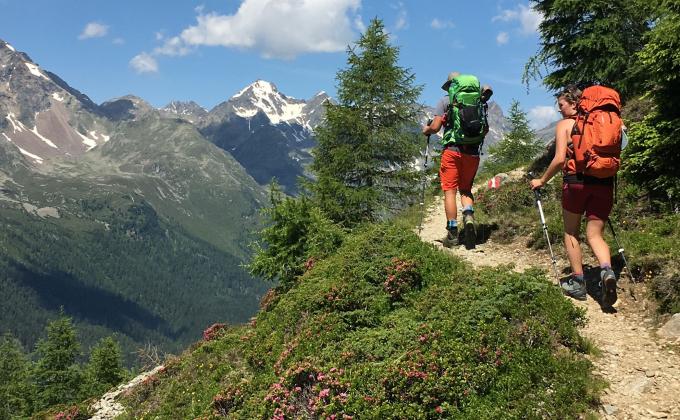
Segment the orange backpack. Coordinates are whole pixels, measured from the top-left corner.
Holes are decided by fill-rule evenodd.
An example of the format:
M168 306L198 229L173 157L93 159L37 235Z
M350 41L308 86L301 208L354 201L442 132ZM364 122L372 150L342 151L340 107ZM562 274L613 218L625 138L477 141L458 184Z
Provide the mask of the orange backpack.
M578 112L572 137L573 151L572 159L567 162L567 171L579 173L599 178L607 178L615 176L620 166L622 121L620 117L620 101L619 94L613 89L602 86L592 86L584 89L577 108Z

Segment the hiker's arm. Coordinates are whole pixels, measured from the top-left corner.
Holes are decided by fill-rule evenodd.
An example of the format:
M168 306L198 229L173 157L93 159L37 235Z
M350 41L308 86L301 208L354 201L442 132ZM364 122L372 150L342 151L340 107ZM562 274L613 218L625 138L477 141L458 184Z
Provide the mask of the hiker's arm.
M547 169L541 177L533 180L530 183L532 189L540 188L544 185L559 171L563 168L566 157L567 144L569 139L569 132L570 132L574 122L573 120L566 119L559 122L556 128L555 149L555 154Z
M425 125L422 130L423 135L427 135L436 134L441 128L443 123L443 119L442 116L436 115L433 119L430 125Z

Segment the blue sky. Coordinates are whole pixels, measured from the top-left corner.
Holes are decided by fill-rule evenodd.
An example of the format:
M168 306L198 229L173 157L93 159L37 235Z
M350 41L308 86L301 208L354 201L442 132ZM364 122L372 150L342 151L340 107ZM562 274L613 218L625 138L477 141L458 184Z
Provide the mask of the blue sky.
M392 44L400 47L400 65L411 69L424 87L420 101L432 106L444 92L439 89L449 71L477 74L482 83L492 84L495 92L494 98L506 111L513 99L517 99L536 127L541 127L558 118L553 96L538 81L531 84L529 94L520 81L525 61L538 50L537 26L541 18L526 1L506 0L479 0L475 2L443 0L167 0L162 2L121 0L114 1L98 0L0 0L0 38L27 54L44 69L54 72L98 103L128 94L134 94L159 107L173 100L192 100L209 109L228 98L253 81L263 79L275 83L281 92L296 98L309 98L322 89L333 96L336 88L335 73L346 65L346 46L357 40L363 28L375 17L382 19L391 36Z

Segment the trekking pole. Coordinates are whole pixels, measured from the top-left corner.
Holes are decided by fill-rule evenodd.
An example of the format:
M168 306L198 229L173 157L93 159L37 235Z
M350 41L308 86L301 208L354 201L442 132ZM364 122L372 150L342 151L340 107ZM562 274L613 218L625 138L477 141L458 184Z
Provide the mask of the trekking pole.
M557 262L553 252L550 240L547 226L542 206L540 189L535 189L533 190L535 197L535 199L539 214L542 227L548 246L550 254L553 270L556 278L559 282L559 276L556 265ZM530 179L534 178L533 172L529 172L526 176Z
M419 236L421 233L425 210L425 186L427 182L427 168L429 153L430 135L426 135L426 142L425 155L423 167L423 174L424 178L422 182L421 195L421 203L420 201L421 208L421 212L419 226L418 230ZM433 120L429 119L427 124L429 128L429 126Z
M608 219L608 224L612 233L614 239L618 249L618 252L622 259L628 275L631 280L633 285L636 283L635 279L633 276L626 259L623 246L621 247L614 229L611 219Z

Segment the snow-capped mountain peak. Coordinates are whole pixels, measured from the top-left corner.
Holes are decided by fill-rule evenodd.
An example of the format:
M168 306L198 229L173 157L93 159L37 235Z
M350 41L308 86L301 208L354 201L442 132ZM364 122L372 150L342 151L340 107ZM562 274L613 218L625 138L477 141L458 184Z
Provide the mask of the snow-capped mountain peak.
M240 91L229 100L235 114L244 118L249 118L255 116L258 112L262 112L268 117L272 124L278 124L283 122L292 123L298 123L305 126L306 122L303 116L305 101L289 97L279 92L275 85L270 82L262 80L257 80Z

